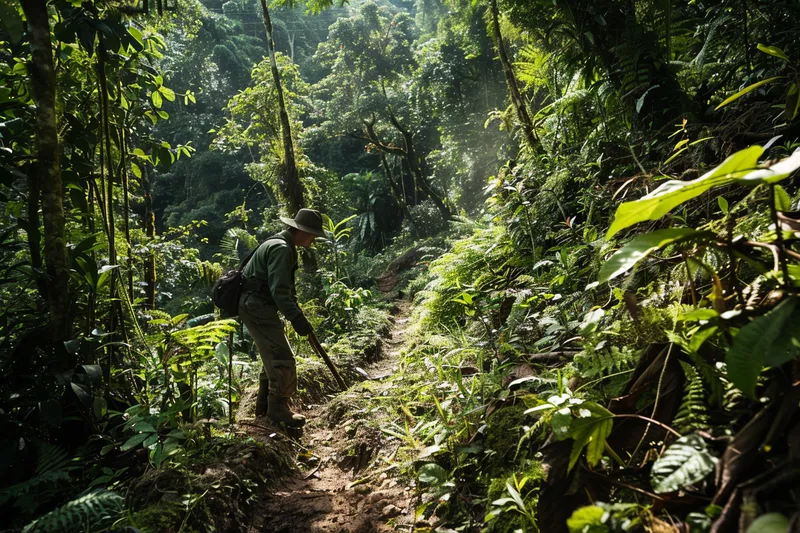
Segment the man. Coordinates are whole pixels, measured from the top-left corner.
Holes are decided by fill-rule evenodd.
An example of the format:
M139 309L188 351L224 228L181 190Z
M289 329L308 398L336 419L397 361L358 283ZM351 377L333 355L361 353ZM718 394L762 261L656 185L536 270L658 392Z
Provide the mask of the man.
M265 414L274 421L282 422L291 427L300 427L306 422L304 417L291 411L288 406L288 401L296 391L297 378L294 354L285 335L283 321L279 318L278 311L289 321L300 336L307 336L311 331L311 326L296 302L295 273L297 269L297 246L308 248L317 236L324 236L321 213L311 209L300 209L294 219L279 217L289 228L271 237L259 246L244 269L245 280L239 303L239 314L258 348L263 364L256 404L256 415L261 417Z

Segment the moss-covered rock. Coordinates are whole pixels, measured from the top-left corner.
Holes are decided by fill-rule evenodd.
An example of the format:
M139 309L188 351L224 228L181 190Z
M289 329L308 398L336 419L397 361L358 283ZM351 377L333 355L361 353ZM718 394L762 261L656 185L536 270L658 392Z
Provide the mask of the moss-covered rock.
M524 434L523 426L528 415L525 415L526 406L522 403L501 408L495 411L487 418L486 423L484 450L495 452L490 455L490 462L493 468L503 468L511 465L515 455L520 440Z
M137 528L143 533L176 533L180 531L187 533L199 533L201 532L190 525L183 525L187 512L185 508L176 502L149 506L131 515L130 520L131 525Z

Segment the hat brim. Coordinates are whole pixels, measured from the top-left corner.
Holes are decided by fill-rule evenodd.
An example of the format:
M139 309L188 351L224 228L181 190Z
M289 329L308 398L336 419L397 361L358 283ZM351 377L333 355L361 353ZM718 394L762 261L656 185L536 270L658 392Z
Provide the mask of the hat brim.
M281 216L280 219L283 223L300 230L314 235L320 237L326 237L324 230L312 228L308 226L298 223L293 219L286 217Z

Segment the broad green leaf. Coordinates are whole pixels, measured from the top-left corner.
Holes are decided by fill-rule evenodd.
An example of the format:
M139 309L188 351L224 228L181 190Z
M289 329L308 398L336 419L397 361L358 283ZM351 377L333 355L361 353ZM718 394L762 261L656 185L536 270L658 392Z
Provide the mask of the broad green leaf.
M120 447L120 451L127 451L137 446L150 436L152 434L146 433L140 433L135 435L129 439Z
M781 79L785 79L785 76L777 76L762 80L761 80L748 86L726 99L714 109L717 110L731 103L739 98L744 95L762 86L776 81Z
M669 245L684 241L713 237L713 234L688 228L668 228L641 235L635 238L620 249L607 261L603 264L598 274L598 283L606 282L626 272L653 252Z
M774 185L775 201L775 206L777 211L791 211L791 198L789 194L779 185Z
M794 119L800 111L800 81L795 81L795 83L791 84L787 96L785 107L785 112L790 121Z
M703 343L710 338L717 332L718 328L717 326L713 326L708 328L697 330L692 336L688 344L687 349L692 353L698 353Z
M141 421L133 425L133 428L139 433L156 433L157 431L153 425L148 422Z
M612 431L613 423L613 414L602 406L593 402L585 402L574 408L574 416L570 428L570 435L574 441L570 456L569 471L573 468L580 456L581 451L586 447L586 459L590 466L596 465L602 458L606 440Z
M757 49L767 54L772 56L777 57L786 61L790 61L790 59L780 48L773 46L769 46L758 43Z
M152 102L154 107L157 108L161 108L163 101L161 93L157 90L152 92L151 97Z
M697 435L691 434L680 438L668 448L664 453L653 465L651 472L651 482L654 492L659 493L673 492L699 482L715 469L717 459L708 452L705 441Z
M780 336L776 339L769 350L764 352L764 357L763 366L769 368L778 367L791 360L799 354L800 350L800 306L796 306L788 320L785 322L785 326L781 332Z
M567 525L569 529L570 533L584 533L589 528L597 526L602 526L602 520L605 514L605 510L598 506L586 506L575 510L567 521Z
M718 312L712 309L704 308L697 308L680 315L678 319L683 321L690 322L705 321L713 319L719 316Z
M639 99L637 99L636 108L637 113L641 113L645 100L649 92L660 87L661 86L657 84L650 87L645 91ZM590 36L592 34L587 34Z
M755 319L740 329L726 355L726 362L728 377L736 387L750 397L754 397L757 379L767 358L766 354L772 351L776 346L780 349L787 346L778 340L787 334L786 325L792 315L797 303L797 298L790 298L782 302L769 312Z
M135 41L143 48L143 36L141 32L136 28L130 25L127 29L128 32ZM142 49L138 48L140 50Z
M12 0L0 0L0 25L6 32L9 36L12 42L16 43L20 41L23 35L24 27L23 21L18 9L18 3Z
M423 459L428 457L436 453L441 450L441 446L437 445L433 445L425 448L419 453L418 459Z
M115 269L119 268L119 265L104 265L99 271L99 277L97 283L97 289L101 288L110 280L112 273Z
M756 169L758 158L763 154L764 150L761 146L754 145L729 156L722 164L700 177L692 181L669 180L652 192L638 200L624 203L617 209L614 220L605 237L610 238L618 232L637 223L649 220L657 220L677 206L700 195L713 187L729 183L751 171Z
M508 492L511 496L515 504L521 509L525 509L525 504L519 492L508 482L506 482L506 488Z
M171 89L163 86L161 86L158 90L165 99L171 102L175 101L175 95L174 90Z
M444 468L435 463L427 463L421 467L418 474L419 479L421 483L431 484L435 483L440 484L447 480L448 474Z
M136 164L135 163L131 163L131 170L133 174L136 178L141 179L142 175L142 173L140 167Z
M767 513L756 518L747 530L747 533L789 533L790 522L786 516L780 513Z
M792 155L766 168L752 170L739 179L741 183L754 186L764 183L773 184L778 182L790 176L796 170L800 167L800 150L796 150Z
M724 214L728 214L729 210L729 203L724 197L720 196L717 199L718 206L719 206L721 210Z
M551 417L551 426L557 440L565 440L571 436L570 429L572 421L572 413L569 407L564 407L554 412Z

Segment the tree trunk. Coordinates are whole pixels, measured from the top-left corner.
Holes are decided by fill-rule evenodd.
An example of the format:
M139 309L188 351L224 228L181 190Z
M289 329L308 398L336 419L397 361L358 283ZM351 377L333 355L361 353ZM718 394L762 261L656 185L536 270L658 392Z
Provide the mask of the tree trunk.
M40 189L44 228L44 254L47 278L47 297L50 316L50 335L54 342L69 339L71 327L69 316L70 303L68 290L69 272L69 261L66 246L65 228L66 222L63 204L63 194L59 156L60 152L56 116L56 78L54 69L49 18L45 0L22 0L22 6L29 26L32 60L29 66L36 112L37 163L30 171L36 173L36 181Z
M284 155L284 165L283 174L280 185L288 207L292 215L305 206L304 193L304 187L300 181L295 158L291 127L286 107L283 89L276 59L272 24L266 0L261 0L263 16L263 22L265 27L272 75L277 95L279 107L279 117L281 126Z
M114 166L112 160L109 107L108 98L108 81L105 67L106 61L106 50L102 35L100 35L97 48L99 95L101 107L101 124L102 138L105 148L105 165L108 173L106 199L109 257L109 265L118 265L116 246L114 207ZM121 307L117 299L117 292L118 268L111 271L111 277L109 285L109 299L111 303L111 310L109 318L109 331L111 335L109 339L107 364L104 370L106 383L110 383L110 377L113 355L115 350L114 345L116 330L121 324Z
M520 92L518 83L506 50L501 31L499 21L499 12L496 0L491 0L489 5L492 22L492 32L494 36L495 43L502 66L508 87L510 96L527 143L531 147L537 146L538 141L534 132L533 124L525 102Z
M423 172L416 153L413 138L413 134L401 124L390 110L389 115L390 121L395 128L400 132L404 140L405 149L404 154L411 172L415 176L416 185L432 200L444 219L448 221L452 220L452 213L440 194L434 188Z
M120 130L121 147L120 145L120 159L119 174L121 178L123 187L123 207L124 231L127 249L126 265L127 269L127 284L129 301L132 305L134 301L133 276L134 267L130 231L130 210L129 187L129 177L126 159L128 151L128 136L123 126ZM118 87L118 98L121 94L121 83Z
M403 193L398 186L394 179L386 157L386 153L381 152L381 160L382 166L391 190L399 205L400 209L404 216L408 219L413 233L417 236L418 232L414 220Z
M47 300L47 291L46 276L42 276L41 272L43 264L41 252L41 239L39 209L41 191L39 184L39 173L35 167L29 171L28 179L27 218L27 225L25 228L31 260L31 266L33 270L38 290L43 299Z
M152 195L150 190L149 171L149 167L145 165L143 178L142 182L145 208L145 233L148 238L150 246L145 259L144 274L146 284L145 288L146 298L145 307L148 309L156 309L156 304L155 300L156 292L156 274L155 255L151 247L156 235L155 228L155 216L152 204Z

